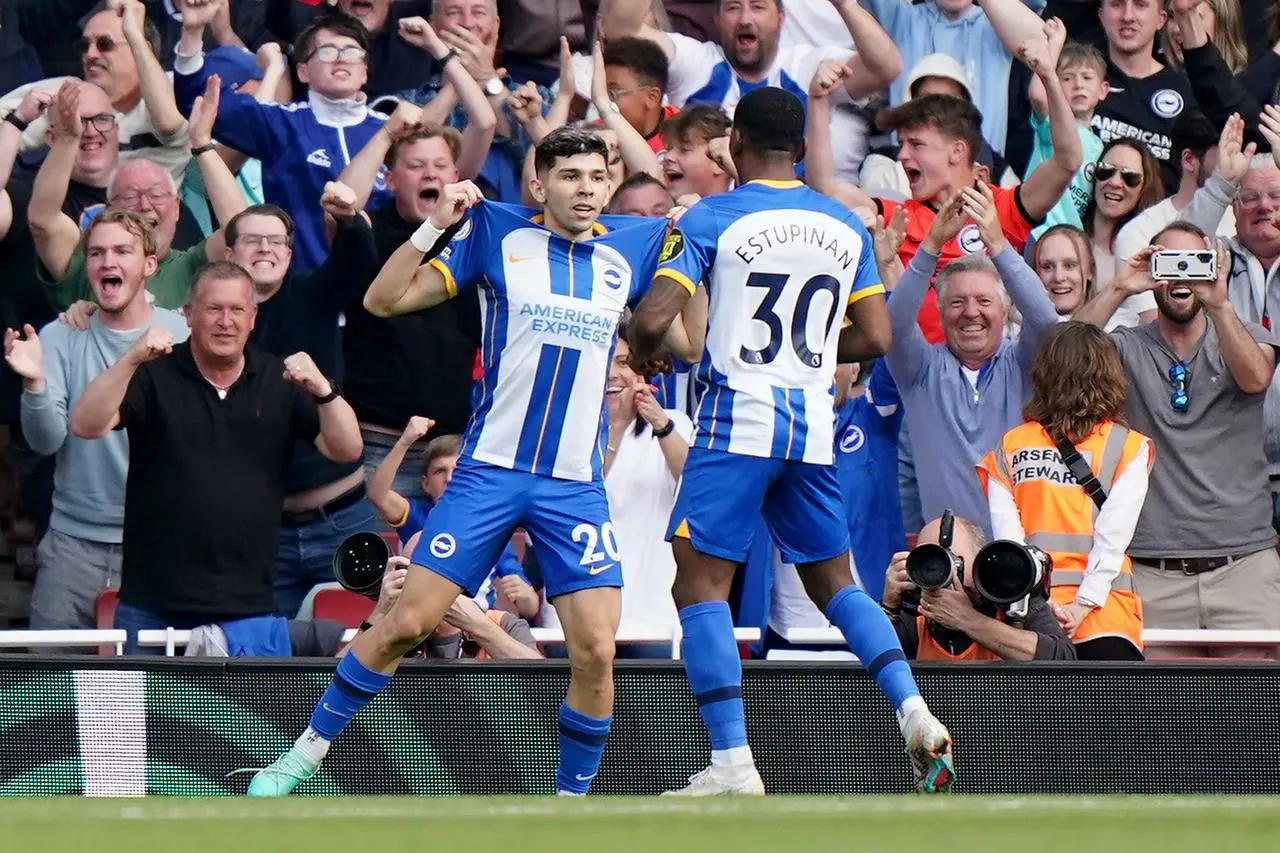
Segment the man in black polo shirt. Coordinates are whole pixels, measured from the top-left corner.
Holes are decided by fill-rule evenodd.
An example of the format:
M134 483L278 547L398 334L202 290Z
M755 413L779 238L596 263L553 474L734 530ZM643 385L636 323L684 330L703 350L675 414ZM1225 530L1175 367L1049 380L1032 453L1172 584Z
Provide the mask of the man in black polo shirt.
M186 312L192 338L175 346L168 332L151 327L123 358L87 386L72 414L71 431L80 438L99 438L113 429L128 429L131 457L126 487L121 587L115 625L129 632L126 651L138 652L136 631L172 626L183 630L210 623L221 625L233 655L289 656L286 620L277 616L272 587L285 482L295 438L311 440L322 455L338 463L359 460L362 448L355 414L305 352L282 358L245 347L256 316L252 278L241 267L226 261L207 266L196 278Z
M283 357L296 352L308 353L323 373L341 383L338 318L350 297L363 294L380 266L370 226L359 213L354 191L336 181L327 184L319 206L337 222L330 255L319 268L301 272L290 268L294 221L278 206L266 204L249 207L227 223L228 259L248 270L253 279L258 315L249 342L254 348ZM312 585L333 580L332 556L346 536L361 530L379 530L381 526L367 498L361 462L336 463L322 457L309 439L296 441L286 481L275 582L276 603L282 615L293 618Z

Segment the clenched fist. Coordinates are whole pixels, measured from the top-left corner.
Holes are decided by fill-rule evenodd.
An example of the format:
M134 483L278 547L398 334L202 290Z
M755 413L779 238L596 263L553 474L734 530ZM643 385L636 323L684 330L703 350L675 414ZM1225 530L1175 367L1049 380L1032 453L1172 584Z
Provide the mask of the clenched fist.
M326 182L320 201L320 205L325 212L333 216L335 220L342 220L349 219L358 214L357 197L355 191L340 181Z
M402 433L400 438L400 442L405 445L410 445L422 439L435 426L435 420L421 416L412 416Z
M139 366L172 352L173 342L173 336L168 330L157 327L151 327L146 330L135 342L126 353L125 358L129 359L135 366Z
M306 352L299 352L287 357L284 361L284 378L288 381L301 387L314 397L321 398L329 395L332 390L332 385L315 364L311 357Z
M447 229L458 223L466 211L483 200L483 195L477 185L470 181L465 181L449 184L443 188L439 202L430 219L432 225L442 230Z

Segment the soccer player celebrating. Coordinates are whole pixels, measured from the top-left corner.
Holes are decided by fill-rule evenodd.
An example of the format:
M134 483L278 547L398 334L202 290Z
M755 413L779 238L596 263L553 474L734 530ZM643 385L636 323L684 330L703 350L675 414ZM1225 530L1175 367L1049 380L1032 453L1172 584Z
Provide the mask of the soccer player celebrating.
M333 739L388 682L402 656L435 628L461 590L474 595L518 526L528 531L544 573L545 586L565 633L573 678L559 714L560 760L555 783L560 794L584 795L596 773L610 727L614 691L612 668L623 575L602 481L603 401L617 325L626 306L637 302L651 280L667 225L664 220L609 216L607 229L597 220L611 193L606 144L592 132L561 127L537 145L531 191L544 213L484 201L474 183L445 185L434 213L390 258L366 293L364 306L377 317L403 314L442 303L466 287L480 288L483 375L452 482L427 520L397 607L357 637L315 709L308 728L287 753L252 779L249 796L284 796L315 771Z
M849 208L794 181L794 164L804 156L805 112L798 98L780 88L764 87L743 96L735 111L729 149L742 184L731 192L705 199L688 210L665 244L654 282L631 320L632 359L638 363L652 358L686 301L704 281L710 296L705 354L698 369L706 388L668 531L678 568L673 590L683 631L685 669L712 744L711 766L693 777L679 795L761 794L765 791L747 743L739 661L727 599L738 564L745 560L752 537L752 520L762 513L784 559L796 565L810 597L842 634L894 706L921 792L944 790L952 783L951 737L922 701L891 623L877 605L851 581L850 544L833 457L834 403L832 392L835 365L883 356L892 336L870 235Z

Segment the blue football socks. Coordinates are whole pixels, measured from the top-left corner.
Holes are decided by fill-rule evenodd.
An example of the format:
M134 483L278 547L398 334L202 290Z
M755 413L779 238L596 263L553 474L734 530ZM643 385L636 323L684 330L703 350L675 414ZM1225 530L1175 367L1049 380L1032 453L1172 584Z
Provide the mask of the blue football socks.
M597 773L610 730L612 717L596 718L587 716L562 703L559 712L559 741L560 753L556 776L557 792L585 795Z
M315 709L310 721L310 729L329 741L337 737L356 714L384 688L390 679L390 675L375 672L367 668L352 654L348 653L340 661L332 681L325 691Z
M919 697L919 691L893 625L880 607L856 585L850 584L837 592L828 603L825 615L831 623L840 629L850 649L863 664L896 710L912 699Z
M744 707L741 694L742 670L729 607L723 600L690 605L678 611L683 633L682 653L687 677L711 741L713 764L735 764L751 762L747 739Z

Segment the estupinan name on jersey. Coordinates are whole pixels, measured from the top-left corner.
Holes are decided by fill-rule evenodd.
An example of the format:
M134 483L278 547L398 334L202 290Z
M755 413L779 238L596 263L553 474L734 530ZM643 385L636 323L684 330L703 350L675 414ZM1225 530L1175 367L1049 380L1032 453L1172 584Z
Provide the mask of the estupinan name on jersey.
M811 245L831 255L846 270L857 262L858 254L850 252L846 247L841 245L837 235L820 226L805 224L781 224L766 227L752 234L733 250L745 264L750 264L771 249L802 243Z

